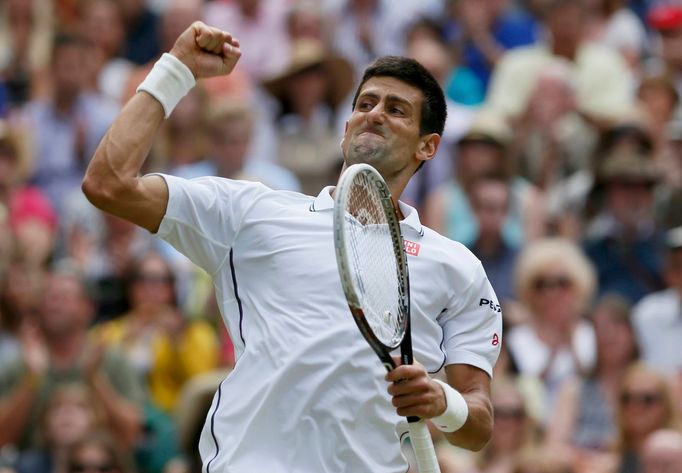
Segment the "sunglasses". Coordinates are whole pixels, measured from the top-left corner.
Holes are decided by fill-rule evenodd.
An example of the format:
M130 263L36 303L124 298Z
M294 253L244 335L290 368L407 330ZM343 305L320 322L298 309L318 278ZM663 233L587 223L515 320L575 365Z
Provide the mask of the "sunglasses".
M72 473L97 472L102 473L110 473L116 469L114 465L106 463L105 464L83 463L74 463L70 465L69 471Z
M526 413L524 409L519 407L498 407L494 409L494 414L495 418L502 419L517 420L521 420L526 417Z
M536 291L540 292L548 290L557 288L562 289L568 289L572 287L573 283L572 279L564 275L557 276L549 277L541 276L537 278L533 282L533 287Z
M658 404L662 400L662 396L658 393L650 392L643 392L639 393L631 392L625 392L621 394L620 400L623 405L628 405L635 404L648 407Z

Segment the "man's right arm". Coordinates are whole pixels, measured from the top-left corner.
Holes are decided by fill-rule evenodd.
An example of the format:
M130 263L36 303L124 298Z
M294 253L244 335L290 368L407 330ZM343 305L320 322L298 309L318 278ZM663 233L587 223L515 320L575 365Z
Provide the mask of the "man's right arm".
M102 210L132 222L153 232L157 231L165 214L169 196L165 181L160 176L139 176L140 171L166 113L160 101L147 92L139 92L128 102L100 143L88 167L82 186L83 192L91 203ZM170 53L187 67L195 78L230 74L241 54L238 42L227 33L199 22L195 22L179 36Z

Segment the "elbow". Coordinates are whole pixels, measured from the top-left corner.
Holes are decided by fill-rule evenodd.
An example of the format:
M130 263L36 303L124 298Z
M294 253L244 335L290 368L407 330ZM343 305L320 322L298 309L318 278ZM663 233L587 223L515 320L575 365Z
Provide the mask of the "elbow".
M488 443L491 437L492 432L492 428L489 429L491 430L482 432L477 436L472 436L470 440L471 444L467 446L467 449L476 452L481 451Z
M124 191L124 186L116 180L114 175L107 179L103 178L101 173L88 168L84 177L81 183L81 190L90 203L101 210L106 211L110 209L112 204L116 202Z

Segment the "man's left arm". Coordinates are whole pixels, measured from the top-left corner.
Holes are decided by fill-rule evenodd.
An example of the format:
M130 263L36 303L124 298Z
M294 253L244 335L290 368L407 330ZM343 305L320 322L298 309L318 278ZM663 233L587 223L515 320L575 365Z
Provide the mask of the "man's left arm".
M448 384L453 390L460 394L466 404L467 413L463 425L453 432L443 432L451 444L474 451L480 450L490 439L493 423L493 412L490 397L490 378L486 372L473 366L464 364L453 364L445 367ZM448 389L432 379L421 364L416 362L411 365L401 365L386 375L386 380L391 381L388 390L398 414L402 416L415 416L427 419L436 418L455 408L461 413L461 406L448 405L445 389ZM457 393L451 393L450 400L458 400L451 397Z

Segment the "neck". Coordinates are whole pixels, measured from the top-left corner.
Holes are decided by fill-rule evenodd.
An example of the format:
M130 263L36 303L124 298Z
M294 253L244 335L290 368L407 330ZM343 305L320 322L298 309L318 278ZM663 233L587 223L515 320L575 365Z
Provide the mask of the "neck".
M62 369L67 368L73 365L81 355L85 342L85 332L76 329L66 334L50 337L46 341L53 365L58 369Z
M476 242L476 247L479 254L486 257L490 257L495 255L499 250L502 246L502 241L499 233L482 233Z

